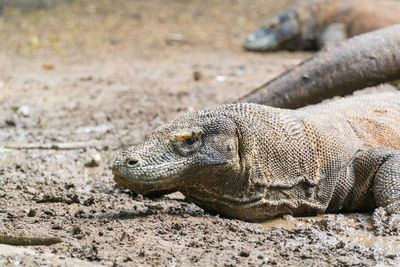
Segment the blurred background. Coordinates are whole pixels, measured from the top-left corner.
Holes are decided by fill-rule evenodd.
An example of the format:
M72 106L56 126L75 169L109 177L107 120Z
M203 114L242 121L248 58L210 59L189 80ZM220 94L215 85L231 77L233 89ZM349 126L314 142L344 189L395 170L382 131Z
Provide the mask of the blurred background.
M293 1L265 1L227 0L219 1L203 0L169 0L165 1L159 0L144 1L138 0L127 1L121 0L88 0L84 1L74 0L0 0L0 27L1 37L0 48L5 50L12 51L25 55L43 50L57 54L63 57L73 57L81 53L87 55L95 52L98 56L123 50L128 50L132 53L140 53L147 54L149 49L159 49L174 45L185 45L203 49L207 48L240 50L243 38L250 32L257 28L262 21L281 10Z

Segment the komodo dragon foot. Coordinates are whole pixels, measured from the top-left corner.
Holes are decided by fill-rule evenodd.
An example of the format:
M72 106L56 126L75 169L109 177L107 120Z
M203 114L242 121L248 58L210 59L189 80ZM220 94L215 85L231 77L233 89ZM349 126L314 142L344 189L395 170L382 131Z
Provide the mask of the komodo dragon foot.
M372 220L373 226L377 235L400 235L400 201L396 201L396 202L391 204L384 208L383 207L377 208L374 212L372 216Z
M372 216L372 221L377 235L396 235L400 234L400 151L389 148L381 148L373 148L371 155L376 158L382 163L377 171L373 180L373 185L372 190L374 194L375 201L378 207L374 212ZM365 161L365 165L374 164L372 160Z

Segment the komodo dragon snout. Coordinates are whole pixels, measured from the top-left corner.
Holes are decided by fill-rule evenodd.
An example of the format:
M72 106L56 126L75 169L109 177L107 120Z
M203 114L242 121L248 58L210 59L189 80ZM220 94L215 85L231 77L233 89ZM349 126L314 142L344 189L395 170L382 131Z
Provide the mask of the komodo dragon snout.
M254 32L250 34L246 37L244 41L244 45L245 49L255 51L274 51L283 49L287 49L292 50L292 46L296 46L297 45L295 40L300 38L300 32L298 20L296 11L294 7L292 7L265 22Z
M144 143L130 148L118 156L114 163L113 168L114 179L116 183L137 193L146 194L155 192L179 190L183 191L195 188L200 191L204 188L211 192L210 184L216 185L215 181L219 176L228 175L234 177L241 173L238 130L235 123L227 117L191 112L160 128L150 135Z

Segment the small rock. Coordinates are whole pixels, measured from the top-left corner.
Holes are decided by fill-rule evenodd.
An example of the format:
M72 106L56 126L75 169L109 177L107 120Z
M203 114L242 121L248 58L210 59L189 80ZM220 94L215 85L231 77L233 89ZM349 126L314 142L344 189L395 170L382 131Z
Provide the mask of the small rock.
M21 106L17 109L17 113L25 117L29 117L30 115L30 110L28 106L27 105L23 105Z
M42 68L46 70L53 70L55 68L54 65L50 64L42 64Z
M82 230L79 226L74 226L72 230L72 234L75 235L83 234L82 233L83 231Z
M7 217L13 219L13 218L17 218L18 217L17 213L12 212L8 212L7 215Z
M227 78L226 76L225 76L220 75L216 76L215 80L219 82L224 82L228 79Z
M68 190L72 188L75 188L75 185L72 183L68 183L67 184L66 183L64 187L67 191Z
M52 216L54 215L54 212L48 209L44 210L43 209L43 213L47 215Z
M28 217L35 217L36 215L36 210L34 209L30 209L28 213L27 214Z
M15 120L11 119L6 119L5 122L6 126L9 127L16 127L16 123Z
M37 191L35 188L31 187L27 187L25 192L30 194L35 195Z
M247 249L241 249L240 254L239 252L239 256L244 257L249 257L250 253Z
M62 230L63 229L62 225L57 222L55 222L52 227L52 229L57 230Z
M101 162L102 159L100 154L96 153L94 154L92 154L91 159L90 161L85 163L85 166L88 167L96 167L100 166Z
M167 36L165 40L167 44L179 43L183 44L187 43L187 41L184 35L182 35L184 34L174 33Z
M142 246L139 252L138 256L141 257L145 257L145 248Z
M194 71L193 74L193 78L196 82L197 81L201 80L203 76L201 72L197 71Z

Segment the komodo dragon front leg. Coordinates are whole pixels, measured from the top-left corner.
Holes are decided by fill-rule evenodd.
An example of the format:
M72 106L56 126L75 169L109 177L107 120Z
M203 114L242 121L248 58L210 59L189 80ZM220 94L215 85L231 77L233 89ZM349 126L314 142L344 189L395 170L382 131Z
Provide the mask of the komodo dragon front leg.
M340 185L339 195L346 193L346 188L351 190L347 197L343 199L342 210L348 211L361 210L367 209L372 206L379 207L374 212L372 218L374 227L379 235L386 234L400 234L400 150L396 150L388 147L377 147L365 151L357 155L352 162L349 173L354 178L349 180L352 184ZM336 205L341 202L340 200Z
M381 208L376 209L372 217L373 224L379 234L391 234L395 233L400 234L400 151L386 148L381 148L372 151L372 156L383 160L383 162L380 166L375 175L373 188L374 190L374 195L377 206Z

